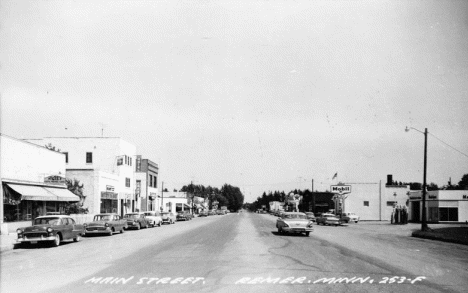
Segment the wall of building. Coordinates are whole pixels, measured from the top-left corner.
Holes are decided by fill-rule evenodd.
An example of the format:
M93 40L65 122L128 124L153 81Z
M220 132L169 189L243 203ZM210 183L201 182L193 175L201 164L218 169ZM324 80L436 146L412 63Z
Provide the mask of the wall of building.
M345 200L344 212L353 212L359 216L361 220L389 220L391 218L385 219L380 209L383 199L382 200L381 185L379 181L374 183L343 183L351 186L351 193L347 194L347 198ZM365 202L368 202L368 206L365 205Z
M48 150L47 148L31 143L4 135L0 135L1 150L1 163L0 165L2 178L6 179L10 179L40 183L44 183L44 178L51 175L60 175L65 176L65 155L55 151Z

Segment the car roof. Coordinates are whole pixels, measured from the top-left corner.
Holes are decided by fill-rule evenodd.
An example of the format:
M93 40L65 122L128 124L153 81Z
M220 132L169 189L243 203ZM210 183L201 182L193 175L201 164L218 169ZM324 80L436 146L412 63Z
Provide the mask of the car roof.
M100 214L96 214L95 216L100 215L118 215L114 213L98 213Z
M44 216L40 216L35 218L35 219L42 218L40 219L45 218L71 218L70 216L66 215L48 215Z
M305 213L299 212L284 212L284 214L294 214L305 215Z

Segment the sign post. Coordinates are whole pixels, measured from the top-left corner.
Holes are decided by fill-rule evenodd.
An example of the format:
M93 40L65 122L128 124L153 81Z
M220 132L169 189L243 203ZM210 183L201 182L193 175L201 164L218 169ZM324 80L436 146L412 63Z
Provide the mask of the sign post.
M335 213L342 212L345 210L345 201L346 197L344 197L344 193L345 194L351 193L351 185L337 184L339 185L331 185L330 189L332 193L335 193L334 200L335 198ZM339 203L342 202L342 207L338 208L338 203Z

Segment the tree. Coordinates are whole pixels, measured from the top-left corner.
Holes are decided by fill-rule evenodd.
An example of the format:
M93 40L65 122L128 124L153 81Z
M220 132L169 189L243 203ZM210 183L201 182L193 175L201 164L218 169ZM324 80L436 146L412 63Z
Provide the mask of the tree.
M467 190L468 188L468 174L464 174L458 184L458 188L462 190Z
M88 208L83 208L84 202L86 198L86 197L83 192L84 185L79 183L81 182L80 181L76 179L72 180L67 178L66 181L67 189L80 198L79 202L75 203L68 204L65 208L65 212L68 214L85 214L89 212Z

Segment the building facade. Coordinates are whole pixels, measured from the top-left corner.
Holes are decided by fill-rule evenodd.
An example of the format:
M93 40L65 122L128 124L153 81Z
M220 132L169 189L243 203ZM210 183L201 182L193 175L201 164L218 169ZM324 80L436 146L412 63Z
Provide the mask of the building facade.
M135 172L136 184L135 182L136 190L136 198L138 199L137 204L140 211L156 211L156 200L159 194L158 189L158 183L159 165L148 159L143 159L141 155L136 156Z
M160 211L173 212L173 213L187 210L191 211L191 207L189 203L189 199L187 197L187 192L175 192L177 191L171 192L165 191L160 193L162 194L156 199L156 209Z
M444 222L464 222L468 221L468 190L435 190L426 192L426 220L433 223ZM409 206L408 210L410 221L419 222L422 220L422 191L411 191L409 197Z
M91 214L103 212L115 212L122 215L128 212L133 212L139 209L139 200L136 196L135 164L136 154L136 146L118 137L48 137L41 139L29 139L26 141L40 145L45 145L50 144L58 148L63 152L66 169L66 177L70 179L76 179L83 183L84 186L83 191L85 198L83 205Z
M24 220L29 224L31 220L38 216L44 215L48 213L64 212L67 205L71 203L80 201L79 197L68 191L65 179L66 167L64 154L60 152L51 150L42 145L38 145L31 143L5 135L0 134L0 164L1 192L2 198L0 210L1 214L0 220L2 224L2 233L13 231L18 227L25 224Z

